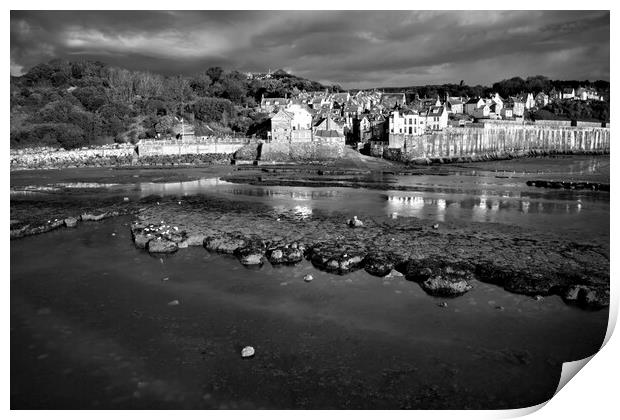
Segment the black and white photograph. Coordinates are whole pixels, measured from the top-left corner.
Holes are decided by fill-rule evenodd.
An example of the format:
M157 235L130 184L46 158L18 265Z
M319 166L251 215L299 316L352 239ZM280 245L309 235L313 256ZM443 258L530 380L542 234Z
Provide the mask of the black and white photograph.
M10 241L5 264L10 288L10 410L516 410L545 405L563 385L567 363L595 357L615 323L610 282L610 201L611 167L610 10L571 10L562 10L23 10L14 2L10 15L10 172ZM572 402L586 414L586 400Z

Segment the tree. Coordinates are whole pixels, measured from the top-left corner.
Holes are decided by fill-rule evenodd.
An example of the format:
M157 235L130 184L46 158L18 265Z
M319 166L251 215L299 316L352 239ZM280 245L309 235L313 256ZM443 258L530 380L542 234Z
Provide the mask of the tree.
M205 72L205 73L212 81L214 83L220 80L224 72L222 68L220 67L209 67Z
M203 122L216 122L223 121L224 118L234 114L234 108L231 102L227 99L215 98L201 98L194 103L192 107L196 119Z

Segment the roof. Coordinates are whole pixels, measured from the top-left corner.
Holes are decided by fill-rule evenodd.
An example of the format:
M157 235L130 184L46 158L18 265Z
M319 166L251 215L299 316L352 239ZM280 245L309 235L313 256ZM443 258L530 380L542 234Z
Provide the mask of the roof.
M473 98L469 100L465 103L468 104L477 104L480 100L480 98Z
M273 103L275 104L276 102L280 103L284 103L288 102L288 99L286 98L263 98L261 102L261 105L267 102Z
M283 109L280 109L278 112L271 117L273 119L278 116L287 118L292 119L294 118L294 114L291 112L287 111Z
M315 132L315 136L326 137L344 137L335 130L318 130Z
M439 115L443 113L445 110L446 109L442 106L433 106L429 108L429 114L435 115Z

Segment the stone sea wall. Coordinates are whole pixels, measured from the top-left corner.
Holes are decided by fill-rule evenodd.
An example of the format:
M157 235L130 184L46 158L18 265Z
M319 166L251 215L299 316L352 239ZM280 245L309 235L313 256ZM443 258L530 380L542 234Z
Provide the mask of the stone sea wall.
M138 143L137 150L139 156L152 156L175 155L175 156L188 155L223 154L231 154L246 145L251 144L253 140L246 138L209 138L205 139L181 140L143 140Z
M450 127L441 132L420 136L390 134L390 149L384 148L383 153L385 158L409 162L420 159L453 158L465 158L482 159L486 157L517 156L560 153L610 153L610 129L597 127L545 127L524 125L522 126L493 126L458 128Z
M76 168L83 167L111 167L134 166L159 166L192 165L231 164L232 153L198 153L177 155L167 154L158 155L154 154L139 156L135 151L133 145L120 145L116 148L107 147L103 148L89 148L70 150L43 148L25 149L17 151L11 151L11 159L10 166L11 170L46 169Z
M340 158L344 155L345 144L343 138L321 138L315 137L314 141L306 142L280 142L264 143L260 145L258 159L265 162L308 161L317 161L332 160Z
M41 147L13 150L10 153L10 170L29 169L60 168L65 167L130 165L134 157L134 146L130 144L115 144L105 146L67 150L60 148Z

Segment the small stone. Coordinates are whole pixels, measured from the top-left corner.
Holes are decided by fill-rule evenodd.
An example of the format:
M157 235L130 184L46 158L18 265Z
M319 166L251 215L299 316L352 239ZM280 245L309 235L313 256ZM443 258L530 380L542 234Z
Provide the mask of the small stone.
M496 310L503 311L504 309L504 307L500 305L499 305L495 307Z
M306 274L303 279L304 279L305 282L309 282L313 281L313 276L310 274Z
M396 212L394 212L391 214L391 218L393 219L397 219L397 217L398 217Z
M78 222L77 218L71 217L64 219L64 223L66 227L71 228L72 228L76 227Z
M404 277L404 275L403 274L399 272L394 269L392 269L389 274L388 274L384 277L390 277L388 278L395 277Z
M544 299L543 298L541 295L538 295L534 296L534 298L536 301L540 301Z
M434 229L438 229L439 228L439 224L435 224L431 227Z
M448 306L447 302L443 301L445 302L441 302L436 305L443 308L444 308Z
M169 302L168 301L168 306L178 306L180 304L179 300L173 300Z
M166 277L162 278L162 281L165 282L169 280L169 277Z
M115 234L113 231L112 236L116 236L116 232Z
M247 346L243 348L241 352L241 357L244 358L249 358L254 356L255 354L255 349L251 346Z
M356 227L361 227L364 225L362 221L357 218L357 216L353 216L353 218L348 221L347 224L351 227L355 228Z
M128 197L124 197L123 200L124 202L128 202L129 200L129 198Z

